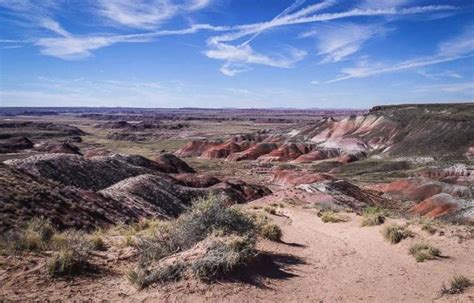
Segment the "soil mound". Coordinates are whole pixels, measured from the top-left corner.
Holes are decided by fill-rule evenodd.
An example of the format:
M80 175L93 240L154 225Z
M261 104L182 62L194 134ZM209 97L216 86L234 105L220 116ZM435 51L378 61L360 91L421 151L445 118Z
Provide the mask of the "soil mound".
M474 223L474 200L470 199L464 200L445 193L441 193L436 195L432 196L413 206L410 210L412 213L432 218L439 218L460 223Z
M49 153L67 154L71 154L82 155L79 148L75 145L68 143L62 142L64 143L49 143L41 145L37 147L35 147L36 150Z
M33 142L28 139L28 138L21 136L19 137L14 137L6 139L7 140L0 141L0 153L11 153L16 152L20 150L33 148Z
M371 187L373 188L392 195L400 196L411 201L421 201L438 194L442 193L446 193L456 197L465 198L472 198L472 192L470 188L466 186L464 186L449 184L420 177L414 177L412 178L402 179L386 184L380 184Z
M175 156L176 155L180 157L195 157L199 156L208 149L212 147L217 146L222 144L222 142L212 142L205 140L195 140L188 143L184 146L175 152Z
M387 199L383 197L377 192L373 190L363 188L344 180L330 180L308 184L302 184L297 187L311 193L330 197L330 199L327 203L344 208L350 208L355 212L360 214L363 209L368 206L375 206L393 209L401 209L401 204Z
M70 187L64 187L50 181L24 172L7 165L0 163L0 207L0 230L3 231L21 226L34 217L43 216L51 220L54 225L61 229L68 228L87 229L91 230L99 227L103 227L120 222L129 222L139 219L136 213L130 208L119 204L115 201L92 192Z
M25 159L4 161L6 164L37 176L53 180L62 184L76 187L88 190L99 190L107 187L129 177L150 173L157 173L161 172L161 165L155 162L140 156L122 155L118 154L110 156L101 156L89 158L85 158L79 155L65 154L46 154L32 156Z
M257 143L255 146L251 147L244 151L237 153L231 154L231 155L227 157L227 160L233 161L250 160L255 160L261 156L269 153L278 148L278 145L274 143Z
M341 153L339 149L318 149L310 152L306 154L304 154L300 156L291 162L298 163L310 163L316 161L328 159L338 157L342 154Z
M137 176L125 179L99 192L103 195L117 201L122 205L131 208L136 212L138 216L152 216L175 217L184 211L185 207L189 205L193 199L203 196L208 193L206 190L184 187L175 183L173 179L167 176L162 176L147 174Z
M195 170L189 166L186 162L174 155L169 153L165 153L155 157L155 162L158 163L159 170L166 173L195 173Z
M217 178L212 176L206 175L200 175L196 174L184 173L185 174L181 174L173 176L178 184L189 187L200 188L210 187L211 186L221 182L222 181Z
M280 170L274 171L273 180L274 182L285 185L294 185L309 184L322 181L329 180L336 180L336 178L328 174L308 172L308 171L281 170Z
M200 157L204 159L212 159L225 158L229 156L231 154L242 151L244 149L248 148L248 146L244 145L242 146L232 141L230 142L224 143L219 145L213 146L203 152Z

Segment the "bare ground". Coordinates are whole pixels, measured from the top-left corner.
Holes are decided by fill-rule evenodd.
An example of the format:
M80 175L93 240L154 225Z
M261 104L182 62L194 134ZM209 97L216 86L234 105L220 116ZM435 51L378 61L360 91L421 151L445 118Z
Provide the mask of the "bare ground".
M277 215L272 217L283 229L282 243L263 241L258 245L264 254L250 269L233 280L207 284L191 279L163 286L159 285L137 292L125 279L124 273L134 259L131 248L111 248L107 253L97 253L93 261L102 269L94 274L70 280L46 281L41 272L42 258L29 257L28 262L17 257L0 257L0 300L99 300L146 302L351 302L474 302L474 291L472 287L460 295L441 296L440 292L443 282L447 283L454 275L461 274L472 279L474 275L474 239L459 238L460 226L443 226L444 235L429 235L415 226L409 227L416 233L415 237L394 245L385 242L380 233L382 226L370 227L360 227L361 216L348 213L349 223L324 223L317 217L315 209L287 205L278 209ZM441 249L443 258L418 264L408 253L409 244L419 241L426 241ZM257 207L280 201L284 197L293 196L297 193L288 191L263 198L248 204L247 208ZM304 194L298 193L300 198L309 198Z

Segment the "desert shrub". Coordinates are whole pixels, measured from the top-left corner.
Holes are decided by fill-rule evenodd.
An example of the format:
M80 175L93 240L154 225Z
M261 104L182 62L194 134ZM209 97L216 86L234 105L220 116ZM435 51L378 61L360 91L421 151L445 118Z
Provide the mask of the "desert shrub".
M319 214L318 215L324 223L333 223L346 222L347 220L348 219L344 217L339 214L332 211L321 211L317 213Z
M33 218L22 228L16 231L10 231L1 235L0 246L5 253L15 253L25 251L35 251L47 249L50 241L54 234L54 229L49 221L43 218Z
M164 265L154 269L147 275L145 277L142 283L142 287L145 287L151 284L156 283L162 283L175 282L180 280L184 275L187 269L187 264L181 261L178 261L173 263Z
M276 241L276 242L280 241L282 236L282 232L279 226L274 223L268 223L264 225L259 229L259 234L263 237L272 241Z
M87 265L86 260L84 256L81 252L76 251L72 248L64 248L57 252L46 262L46 267L49 275L53 277L71 276L76 275L81 273Z
M207 197L197 200L189 211L183 214L177 219L161 225L152 237L137 239L137 246L143 257L144 261L152 259L156 260L175 252L188 249L215 231L219 231L223 235L233 234L244 235L255 233L255 225L251 217L236 209L228 206L216 196L211 195Z
M50 221L44 218L32 218L28 223L26 229L26 233L29 234L36 234L42 242L46 243L50 240L54 233L54 229L52 226Z
M460 275L457 275L452 278L450 282L450 286L448 289L443 282L443 285L441 291L442 294L456 294L464 292L464 290L473 285L472 281L468 278L464 276Z
M406 227L401 226L394 224L390 224L392 225L387 226L382 230L382 234L384 238L384 239L393 244L399 243L402 240L413 235L410 231L406 229Z
M140 290L144 288L145 286L145 278L147 274L146 270L143 267L139 266L137 268L133 269L134 268L129 269L126 273L127 280L134 286L138 289Z
M437 231L437 229L433 224L429 223L424 223L421 228L421 230L422 230L432 235L436 233Z
M385 221L385 217L383 212L384 211L379 208L375 207L368 207L363 210L362 214L363 218L361 224L361 226L374 226L383 224Z
M276 242L280 241L282 236L282 232L279 226L274 223L266 216L262 214L251 214L253 220L255 224L255 228L258 235L262 237Z
M429 244L425 243L414 243L409 249L409 251L410 255L414 256L416 261L419 262L423 262L426 260L432 260L441 255L441 253L439 249Z
M276 209L274 207L266 206L263 210L268 213L272 215L275 215L276 213Z
M89 237L89 241L90 245L93 250L101 251L105 251L107 249L104 241L101 235L96 233Z
M199 278L205 280L210 280L219 278L234 271L240 267L247 264L256 256L255 243L255 239L251 237L232 237L229 239L214 239L208 247L204 256L193 261L191 265L191 269L194 275Z

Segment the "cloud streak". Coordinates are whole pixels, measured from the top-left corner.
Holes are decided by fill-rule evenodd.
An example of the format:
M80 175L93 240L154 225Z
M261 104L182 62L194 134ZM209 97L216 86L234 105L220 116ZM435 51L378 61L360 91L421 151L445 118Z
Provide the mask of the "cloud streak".
M469 27L461 34L454 38L444 42L439 45L437 53L431 56L420 57L389 65L360 63L359 66L342 69L340 76L326 82L331 83L356 78L363 78L383 74L423 67L466 58L474 56L474 38L473 27Z

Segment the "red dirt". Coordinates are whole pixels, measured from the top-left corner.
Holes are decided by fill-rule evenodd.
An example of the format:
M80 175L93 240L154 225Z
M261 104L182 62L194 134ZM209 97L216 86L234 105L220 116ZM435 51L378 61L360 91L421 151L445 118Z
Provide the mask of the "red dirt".
M426 199L412 207L409 211L416 214L432 218L436 218L445 215L453 213L458 209L458 204L452 196L444 193L441 193L430 197Z
M306 171L279 170L274 172L273 179L274 182L284 185L294 185L309 184L326 180L336 180L336 178L331 175L327 174L318 173L314 173Z
M273 143L257 143L256 145L244 151L237 153L231 154L227 159L231 161L251 160L255 160L261 156L269 153L274 150L278 148L277 144Z

